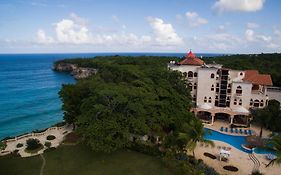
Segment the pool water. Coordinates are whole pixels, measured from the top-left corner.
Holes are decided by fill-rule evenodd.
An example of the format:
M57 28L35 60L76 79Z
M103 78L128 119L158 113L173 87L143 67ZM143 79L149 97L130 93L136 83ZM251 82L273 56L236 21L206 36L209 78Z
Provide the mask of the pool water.
M207 140L212 140L221 141L227 143L240 150L246 153L251 153L253 152L245 149L240 145L245 144L246 144L246 137L244 136L236 136L224 134L210 129L205 128L203 129L207 132L206 133L204 137Z
M240 150L246 153L252 153L252 151L244 149L241 145L244 144L246 144L246 137L244 136L236 136L232 135L224 134L220 132L216 131L206 128L204 128L204 129L206 133L204 137L207 140L212 140L221 141L227 143ZM254 148L253 151L257 154L273 154L275 155L276 153L271 151L260 148Z

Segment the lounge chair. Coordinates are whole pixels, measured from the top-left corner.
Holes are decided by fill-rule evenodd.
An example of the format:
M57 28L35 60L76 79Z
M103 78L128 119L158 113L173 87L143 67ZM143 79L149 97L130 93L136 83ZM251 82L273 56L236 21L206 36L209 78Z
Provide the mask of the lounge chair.
M243 134L243 130L241 128L239 131L240 134Z
M252 135L252 130L249 130L249 135Z
M248 131L246 130L244 130L244 134L248 135Z
M224 127L222 127L221 126L220 131L223 131L224 129Z
M231 128L230 131L232 134L234 132L233 128Z
M225 128L225 132L228 132L228 128Z
M238 133L238 129L236 127L235 129L235 133Z

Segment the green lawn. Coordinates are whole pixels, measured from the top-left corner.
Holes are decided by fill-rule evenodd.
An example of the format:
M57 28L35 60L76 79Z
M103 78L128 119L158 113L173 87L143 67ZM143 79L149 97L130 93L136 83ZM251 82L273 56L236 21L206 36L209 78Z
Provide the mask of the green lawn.
M63 146L56 150L45 153L44 156L46 159L46 165L44 169L44 175L151 175L149 174L158 175L171 175L173 174L170 170L166 169L159 159L150 156L135 152L131 151L124 150L109 154L95 153L85 146L81 145L75 146ZM39 173L42 161L40 157L36 156L31 158L20 158L4 157L0 157L0 174L7 175L31 175L35 174L38 175Z

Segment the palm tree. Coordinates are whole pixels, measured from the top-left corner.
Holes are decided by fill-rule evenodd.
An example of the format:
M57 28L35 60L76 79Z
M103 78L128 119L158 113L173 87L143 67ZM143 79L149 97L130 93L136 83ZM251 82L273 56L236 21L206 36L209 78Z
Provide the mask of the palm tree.
M270 119L269 114L266 108L264 109L256 109L252 111L252 116L253 114L254 118L253 122L260 126L260 132L259 136L262 137L263 129L264 128L266 127Z
M267 164L266 167L267 167L274 164L274 163L281 164L281 135L276 135L278 136L273 136L271 140L269 140L267 145L270 145L266 147L266 149L271 151L275 152L276 157Z
M204 136L206 133L206 132L203 128L203 127L202 123L198 120L194 120L191 122L191 126L189 126L188 131L187 133L190 139L187 145L188 149L192 151L193 155L193 157L195 157L195 153L194 151L198 142L202 142L206 144L211 145L213 147L214 147L214 143L212 141L208 140L205 139Z

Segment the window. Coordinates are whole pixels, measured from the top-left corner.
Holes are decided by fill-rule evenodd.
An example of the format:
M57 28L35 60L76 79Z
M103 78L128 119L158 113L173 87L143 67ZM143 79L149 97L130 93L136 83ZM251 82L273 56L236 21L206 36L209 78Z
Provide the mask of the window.
M242 106L242 99L239 100L239 105Z
M234 105L237 105L237 99L234 99Z
M196 101L196 95L193 95L193 101Z
M212 85L211 90L212 91L214 91L214 85Z
M243 72L240 72L240 76L243 76Z
M184 77L187 77L187 73L185 71L183 74Z
M218 100L218 96L216 94L215 100Z
M253 106L253 99L251 99L250 102L250 106Z
M242 95L242 90L241 86L238 86L236 89L236 93L238 96Z
M210 96L208 102L211 103L212 103L212 98Z
M188 73L188 78L192 78L193 77L193 73L194 72L190 71Z
M197 88L197 83L194 83L194 90L198 89Z
M197 77L197 72L194 72L194 77Z
M212 78L216 77L215 76L212 72L211 77Z
M260 102L260 107L263 107L264 105L264 101L262 99Z
M204 101L206 104L207 100L207 97L204 97Z
M189 86L189 90L192 91L193 86L192 83L188 83L190 84L187 86Z
M260 103L259 100L256 99L254 102L253 106L255 107L259 107Z
M228 95L227 97L227 101L230 101L230 97Z

